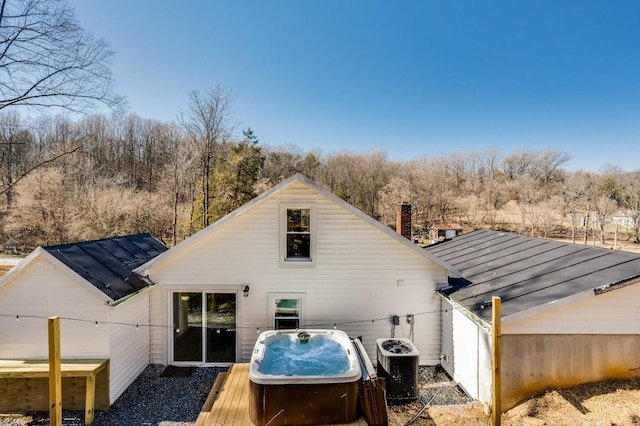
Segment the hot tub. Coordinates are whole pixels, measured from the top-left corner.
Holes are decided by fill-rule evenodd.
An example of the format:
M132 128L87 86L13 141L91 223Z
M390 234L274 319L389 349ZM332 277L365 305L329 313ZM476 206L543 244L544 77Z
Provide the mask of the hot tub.
M250 385L249 415L252 422L258 426L335 424L354 422L358 416L357 402L359 381L362 375L358 358L352 343L347 334L339 330L274 330L262 332L258 338L252 354L249 373Z

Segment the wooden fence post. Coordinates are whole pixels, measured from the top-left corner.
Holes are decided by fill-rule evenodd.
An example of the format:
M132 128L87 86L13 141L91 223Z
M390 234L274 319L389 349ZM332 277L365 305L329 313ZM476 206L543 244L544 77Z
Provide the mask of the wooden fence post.
M49 413L51 426L61 426L62 424L61 366L60 335L60 318L56 316L48 318L48 333L49 355Z
M493 296L492 301L492 386L492 426L500 426L501 422L501 298Z

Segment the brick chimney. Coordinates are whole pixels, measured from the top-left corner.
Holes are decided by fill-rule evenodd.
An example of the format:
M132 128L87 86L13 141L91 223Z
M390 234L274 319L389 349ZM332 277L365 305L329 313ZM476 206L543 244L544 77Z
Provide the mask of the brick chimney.
M410 204L404 202L399 206L398 206L396 218L396 232L401 235L410 240L412 236L411 206Z

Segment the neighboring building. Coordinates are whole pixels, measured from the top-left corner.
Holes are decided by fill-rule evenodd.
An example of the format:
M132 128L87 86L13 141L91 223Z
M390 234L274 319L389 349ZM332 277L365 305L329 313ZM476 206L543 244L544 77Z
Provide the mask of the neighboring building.
M391 317L397 314L402 320L395 328L395 335L401 337L415 336L414 342L420 352L420 364L437 365L440 359L440 301L436 293L437 283L446 283L447 276L456 273L444 263L408 240L302 176L297 174L159 256L135 270L156 284L151 293L151 322L169 327L152 329L151 363L190 365L210 365L249 361L259 331L277 328L340 328L352 336L361 336L371 360L376 360L376 339L391 336L393 328ZM415 324L411 327L406 318L407 314L415 314Z
M429 226L429 239L433 242L442 241L446 239L451 239L457 236L464 229L461 225L454 223L437 223Z
M0 359L48 359L47 317L61 316L61 355L63 359L110 359L110 400L112 404L149 363L149 281L134 274L134 268L165 251L166 247L147 233L114 238L38 248L0 279Z
M620 226L629 230L634 230L638 221L640 216L640 212L633 210L628 210L624 211L619 211L613 214L610 221L615 225Z
M556 242L503 232L477 230L442 243L427 247L426 251L460 270L462 278L451 277L449 286L439 290L443 303L442 326L442 366L471 396L487 404L491 397L491 301L493 296L501 297L502 337L502 408L506 410L533 394L554 387L570 387L578 384L612 378L623 378L639 375L640 369L640 255L588 246Z

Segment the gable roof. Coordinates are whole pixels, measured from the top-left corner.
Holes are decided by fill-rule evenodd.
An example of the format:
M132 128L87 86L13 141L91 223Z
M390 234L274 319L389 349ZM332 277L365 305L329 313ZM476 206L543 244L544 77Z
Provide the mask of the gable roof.
M301 174L297 173L278 184L232 212L158 256L141 266L135 269L136 273L146 276L149 268L162 262L198 240L269 199L278 193L298 182L308 187L320 195L347 210L376 228L410 248L416 252L447 270L451 276L459 276L459 272L449 264L418 246L396 232L330 192L316 184Z
M122 299L152 284L147 280L132 272L136 267L167 250L167 247L147 233L132 235L115 237L97 240L42 247L42 249L57 259L113 300Z
M123 236L97 240L42 247L38 247L0 279L0 288L16 278L19 274L27 269L37 258L43 258L50 262L61 264L63 270L80 283L86 283L98 295L105 299L109 304L126 298L153 284L148 279L139 276L132 272L134 268L165 251L167 247L147 233Z
M469 310L487 323L491 322L491 300L493 296L501 297L501 311L503 319L510 316L514 318L518 315L550 308L560 301L581 295L589 297L640 281L640 255L632 253L576 244L565 243L504 232L477 230L441 243L426 247L427 251L460 270L463 279L450 279L450 286L439 291Z

